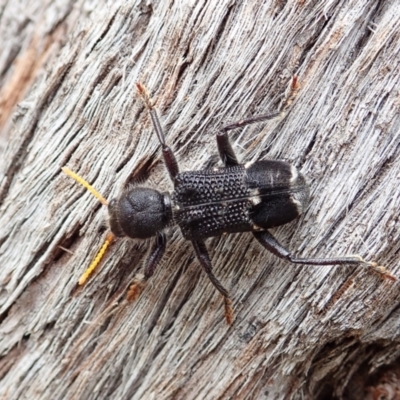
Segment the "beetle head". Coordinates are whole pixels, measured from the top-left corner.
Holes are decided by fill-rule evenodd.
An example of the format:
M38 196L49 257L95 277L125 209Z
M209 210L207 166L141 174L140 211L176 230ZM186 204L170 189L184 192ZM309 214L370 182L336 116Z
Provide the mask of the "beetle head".
M148 238L153 236L158 232L163 230L169 223L171 219L171 209L170 198L167 193L161 193L153 189L140 187L136 187L116 199L111 200L109 204L109 213L111 230L115 235L120 237L125 236L142 239Z

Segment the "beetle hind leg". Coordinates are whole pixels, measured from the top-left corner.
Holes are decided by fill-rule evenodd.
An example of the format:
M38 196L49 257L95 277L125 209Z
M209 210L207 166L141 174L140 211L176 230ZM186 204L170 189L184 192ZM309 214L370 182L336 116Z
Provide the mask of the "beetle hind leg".
M232 305L232 301L230 297L229 293L215 276L212 270L212 264L206 247L203 240L195 240L197 241L192 241L197 257L203 269L204 270L214 286L221 294L224 298L225 317L228 324L231 325L234 318Z
M150 252L146 265L145 269L144 274L139 273L135 276L133 281L129 288L127 295L127 301L133 301L137 299L146 285L148 279L153 275L156 268L165 252L166 246L166 237L164 233L157 233L156 241Z
M364 260L359 256L336 257L332 258L301 258L290 253L290 251L283 247L269 231L261 231L257 232L253 232L253 234L259 243L269 251L278 257L289 261L295 264L324 265L354 265L368 267L379 273L382 277L394 281L398 279L385 269L373 262L368 262Z

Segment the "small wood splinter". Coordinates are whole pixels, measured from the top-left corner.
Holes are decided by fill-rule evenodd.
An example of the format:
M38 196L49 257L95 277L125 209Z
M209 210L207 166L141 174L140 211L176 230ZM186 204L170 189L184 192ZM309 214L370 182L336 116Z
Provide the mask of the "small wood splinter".
M114 241L116 237L113 233L109 232L104 243L94 259L90 265L84 273L80 278L78 283L81 285L85 284L88 279L93 272L99 264L103 257L110 244ZM64 173L71 177L87 189L93 195L104 205L108 206L108 201L92 186L85 180L71 170L67 167L61 168Z
M228 297L224 297L224 303L225 317L228 325L232 325L234 318L233 310L232 305L232 300Z
M291 105L297 96L299 91L301 87L297 76L293 76L292 81L289 87L288 93L286 97L281 105L280 110L280 118L284 118L288 109L289 109Z
M142 274L137 274L134 279L128 291L127 296L127 300L131 302L135 301L139 296L143 290L146 284L146 280L144 275Z

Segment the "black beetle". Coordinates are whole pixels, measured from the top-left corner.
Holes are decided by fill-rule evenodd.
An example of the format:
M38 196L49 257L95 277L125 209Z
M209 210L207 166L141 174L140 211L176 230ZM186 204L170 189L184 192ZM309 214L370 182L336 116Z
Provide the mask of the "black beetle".
M214 286L224 298L226 320L230 325L233 320L232 304L229 293L215 276L212 270L212 265L204 241L207 238L235 232L252 232L257 241L274 255L296 264L327 265L362 265L370 267L391 280L397 279L384 268L373 262L366 262L360 256L325 258L301 258L294 255L277 241L268 229L288 223L303 213L309 203L309 188L302 174L293 166L286 162L274 160L264 160L246 164L240 164L232 148L227 132L233 129L283 116L296 95L299 87L297 77L293 77L288 95L277 112L245 119L231 124L221 129L217 134L217 145L224 167L194 171L179 172L178 164L172 150L168 147L155 109L145 87L137 82L137 89L146 107L149 111L156 134L161 145L164 160L174 187L174 193L161 193L157 190L143 187L135 187L109 203L81 178L67 168L62 168L65 172L82 184L104 203L109 206L109 223L112 234L108 234L106 241L96 258L78 283L83 284L99 262L109 244L117 237L126 237L143 239L155 237L155 242L145 265L144 274L137 274L128 292L128 300L135 300L147 281L153 274L157 265L165 252L166 244L165 228L176 223L180 228L184 237L192 242L198 260Z

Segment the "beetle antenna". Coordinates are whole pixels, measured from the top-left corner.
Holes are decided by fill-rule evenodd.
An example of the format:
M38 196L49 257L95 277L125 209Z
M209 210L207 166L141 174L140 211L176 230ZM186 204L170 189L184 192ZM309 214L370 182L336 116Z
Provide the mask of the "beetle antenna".
M90 265L84 273L80 278L79 281L79 285L81 285L85 284L85 283L89 277L91 275L102 259L107 249L111 243L115 240L115 236L113 233L109 232L103 245Z
M95 189L86 181L67 167L61 167L62 171L66 174L71 177L83 186L89 191L104 205L108 206L108 201Z
M111 243L115 240L115 236L113 233L109 232L104 243L94 259L79 280L79 285L83 285L99 264L103 257L107 249ZM90 192L104 205L108 206L108 201L92 186L88 182L78 175L72 171L67 167L61 167L62 171L66 174L71 177L83 186Z

